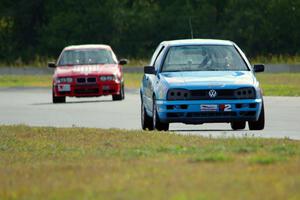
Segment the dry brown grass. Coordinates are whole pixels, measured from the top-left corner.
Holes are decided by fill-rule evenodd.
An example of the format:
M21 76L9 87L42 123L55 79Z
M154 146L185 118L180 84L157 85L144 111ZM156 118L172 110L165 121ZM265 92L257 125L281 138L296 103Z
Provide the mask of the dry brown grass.
M229 138L212 139L193 136L181 136L172 134L152 132L73 128L66 129L52 128L32 128L25 126L0 126L0 199L152 199L172 199L176 200L195 199L300 199L300 142L287 139Z

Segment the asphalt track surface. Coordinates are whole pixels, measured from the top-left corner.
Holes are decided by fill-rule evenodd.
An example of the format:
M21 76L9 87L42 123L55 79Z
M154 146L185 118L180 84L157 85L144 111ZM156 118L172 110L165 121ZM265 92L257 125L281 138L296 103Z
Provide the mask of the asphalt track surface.
M74 127L111 128L141 130L140 121L140 101L138 91L127 91L125 100L116 102L112 101L110 96L94 98L67 98L67 103L63 104L52 104L51 99L51 90L44 88L2 88L0 91L0 124L5 125L10 125L21 124L33 126ZM281 138L300 139L300 97L265 97L266 123L266 128L262 131L249 131L247 126L244 131L232 131L229 124L224 123L199 125L171 124L170 129L173 133L199 135L213 137L229 137L233 136L238 137L254 137Z

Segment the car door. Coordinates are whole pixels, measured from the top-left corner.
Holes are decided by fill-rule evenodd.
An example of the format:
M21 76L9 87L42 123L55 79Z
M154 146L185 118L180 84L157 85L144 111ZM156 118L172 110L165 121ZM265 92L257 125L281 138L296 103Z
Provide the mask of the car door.
M156 74L145 74L143 78L143 100L145 107L148 112L150 111L152 114L152 100L154 88L156 81L157 77ZM154 66L157 72L158 70L159 63L156 61L158 61L158 57L162 54L164 47L165 49L164 45L160 44L154 53L150 63L150 66Z

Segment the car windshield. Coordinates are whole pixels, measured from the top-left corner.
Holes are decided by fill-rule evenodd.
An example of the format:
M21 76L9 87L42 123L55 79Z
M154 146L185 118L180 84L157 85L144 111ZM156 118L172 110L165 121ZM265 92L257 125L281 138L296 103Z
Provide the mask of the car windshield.
M64 65L83 65L102 64L116 64L116 62L113 58L112 52L108 50L104 49L78 49L74 50L68 50L64 51L60 58L59 63L59 65L63 66Z
M166 57L162 68L162 72L187 71L250 71L240 55L234 47L230 45L192 45L190 46L179 46L170 48Z

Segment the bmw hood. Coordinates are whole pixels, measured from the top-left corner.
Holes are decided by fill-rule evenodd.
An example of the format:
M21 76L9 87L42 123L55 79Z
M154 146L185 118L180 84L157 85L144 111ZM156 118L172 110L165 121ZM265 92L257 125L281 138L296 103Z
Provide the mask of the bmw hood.
M230 86L232 87L251 86L256 85L256 79L252 72L250 71L200 71L198 72L165 72L160 74L161 79L163 79L166 84L170 87L186 88L187 87L191 88L196 87L194 88L222 87L226 87Z
M67 76L86 75L96 75L103 74L107 75L114 74L119 71L118 70L117 64L107 64L103 65L81 65L56 67L55 74L61 76Z

